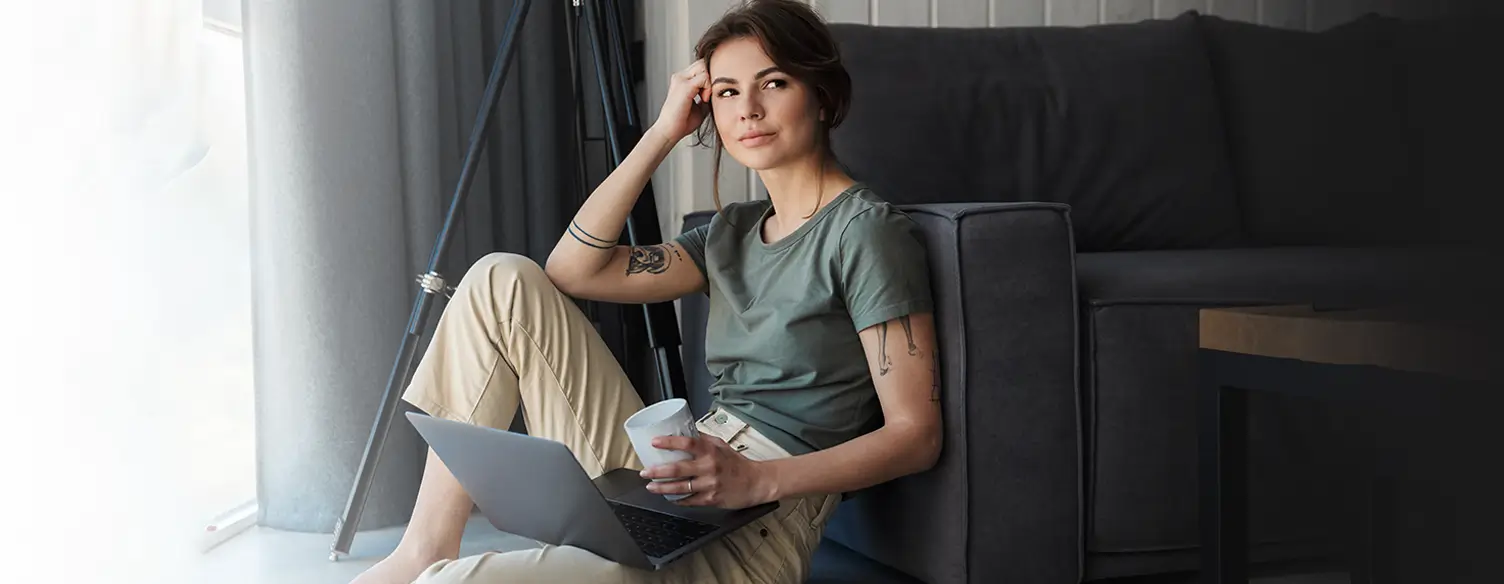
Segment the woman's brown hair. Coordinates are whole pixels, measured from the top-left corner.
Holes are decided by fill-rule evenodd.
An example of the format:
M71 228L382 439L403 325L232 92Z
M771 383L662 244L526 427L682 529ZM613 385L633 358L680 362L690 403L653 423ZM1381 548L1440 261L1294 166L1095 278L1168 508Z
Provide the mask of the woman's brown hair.
M780 69L812 89L825 118L817 136L826 159L834 158L829 139L830 131L841 123L849 106L851 91L851 80L840 59L838 47L823 19L806 4L795 0L749 0L730 10L706 30L695 47L695 58L704 59L708 67L710 57L721 44L739 38L754 38ZM718 212L722 207L719 197L719 166L724 148L717 131L714 119L711 113L695 133L695 145L707 145L714 148L713 197Z

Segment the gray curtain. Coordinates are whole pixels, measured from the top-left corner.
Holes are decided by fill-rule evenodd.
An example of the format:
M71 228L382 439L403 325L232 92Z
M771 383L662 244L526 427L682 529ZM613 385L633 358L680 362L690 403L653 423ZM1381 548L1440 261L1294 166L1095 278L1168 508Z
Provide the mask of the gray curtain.
M300 531L331 532L344 506L417 292L412 280L425 266L455 188L477 108L512 5L511 0L323 0L305 3L246 0L243 6L250 158L259 505L262 525ZM566 0L534 0L519 39L518 51L489 130L489 145L441 273L454 283L477 258L493 251L509 251L544 260L579 203L583 192L576 177L575 106L572 102ZM400 416L391 434L360 525L361 530L399 524L409 519L422 467L424 445ZM600 115L587 44L582 42L587 130L588 187L597 184L606 171ZM606 305L595 312L609 341L632 372L643 371L641 353L630 340L635 311ZM437 322L442 302L429 317L428 330Z

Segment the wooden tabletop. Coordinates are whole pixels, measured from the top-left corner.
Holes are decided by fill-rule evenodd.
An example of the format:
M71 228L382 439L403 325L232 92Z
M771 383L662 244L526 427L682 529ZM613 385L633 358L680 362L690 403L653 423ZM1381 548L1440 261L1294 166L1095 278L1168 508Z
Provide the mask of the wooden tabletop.
M1498 357L1480 354L1484 342L1472 331L1413 313L1384 309L1317 310L1310 306L1289 305L1201 309L1199 321L1200 347L1230 352L1342 365L1371 365L1400 370L1439 374L1474 379L1492 379L1499 374Z

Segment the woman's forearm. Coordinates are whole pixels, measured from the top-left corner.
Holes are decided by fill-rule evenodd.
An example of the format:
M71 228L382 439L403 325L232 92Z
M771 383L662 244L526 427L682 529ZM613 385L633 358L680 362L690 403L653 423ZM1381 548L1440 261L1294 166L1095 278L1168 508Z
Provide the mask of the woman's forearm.
M676 143L650 129L614 171L596 188L583 204L549 256L546 266L551 277L558 278L587 277L598 272L611 260L613 244L619 239L629 215L643 189L653 173L671 151Z
M764 462L764 495L768 501L819 494L850 492L866 488L903 476L927 470L934 465L940 450L939 432L912 426L888 425L834 447L808 454Z

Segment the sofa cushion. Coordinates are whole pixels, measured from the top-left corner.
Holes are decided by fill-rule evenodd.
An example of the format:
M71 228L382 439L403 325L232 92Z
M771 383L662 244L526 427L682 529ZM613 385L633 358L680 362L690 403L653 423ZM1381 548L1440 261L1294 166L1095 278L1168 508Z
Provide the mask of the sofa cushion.
M1082 254L1077 258L1082 300L1095 305L1148 303L1231 304L1303 302L1336 307L1358 304L1393 304L1451 298L1458 294L1476 293L1481 289L1473 286L1478 267L1486 262L1485 250L1464 246L1431 245L1392 247L1280 247L1213 250L1175 250Z
M1077 276L1085 311L1082 383L1087 464L1088 552L1118 553L1194 549L1198 543L1196 496L1198 309L1244 304L1316 303L1334 306L1458 300L1464 280L1476 277L1484 259L1468 249L1440 246L1419 248L1279 248L1078 254ZM1299 399L1262 395L1250 401L1251 530L1254 543L1299 543L1320 535L1321 525L1313 519L1332 493L1323 491L1333 482L1323 469L1332 453L1321 449L1333 443L1327 412Z
M1386 27L1380 18L1363 18L1318 34L1201 16L1222 105L1245 231L1260 244L1273 245L1376 244L1434 241L1434 220L1417 220L1411 201L1419 183L1404 135L1398 76L1386 40Z
M1421 180L1419 195L1422 210L1438 219L1439 239L1451 242L1504 241L1504 231L1495 227L1503 207L1497 144L1504 130L1504 84L1498 83L1499 55L1504 55L1504 35L1499 35L1504 19L1475 17L1434 21L1412 21L1388 20L1394 28L1394 45L1403 87L1407 136L1417 152L1417 167Z
M854 176L871 184L881 196L896 203L1011 201L1045 201L1071 204L1078 248L1090 251L1216 247L1235 245L1242 239L1211 72L1193 16L1178 19L1082 27L1024 27L993 29L941 29L832 24L854 86L850 114L832 136L835 154Z

